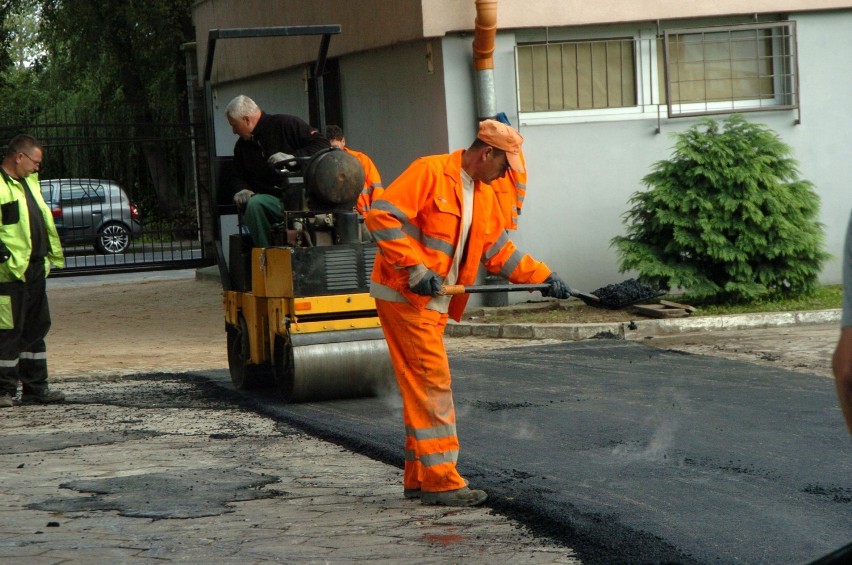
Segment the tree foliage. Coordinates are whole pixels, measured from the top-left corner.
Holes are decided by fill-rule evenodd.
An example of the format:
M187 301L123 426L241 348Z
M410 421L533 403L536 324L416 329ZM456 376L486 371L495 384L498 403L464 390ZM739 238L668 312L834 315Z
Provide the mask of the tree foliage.
M179 198L186 172L180 169L186 166L185 155L167 151L159 140L176 134L163 134L164 128L187 120L185 54L181 48L183 43L194 40L191 13L192 0L0 0L4 34L0 36L0 65L0 93L4 101L0 119L7 124L20 124L21 128L36 124L80 124L80 130L66 129L60 135L65 139L82 139L86 136L97 136L89 147L95 152L97 145L109 145L123 152L122 158L138 159L148 174L143 185L151 187L164 210L168 211ZM96 171L77 171L63 168L61 173L97 175ZM135 140L131 154L117 145ZM92 124L123 124L108 131ZM14 64L22 58L26 59L26 65ZM117 159L106 157L105 162L114 163Z
M681 288L694 300L709 303L736 303L780 296L807 296L815 290L822 266L829 256L823 250L823 226L817 221L819 201L811 182L800 179L791 149L771 130L763 125L749 123L739 114L725 119L723 126L711 119L706 119L685 131L676 134L675 152L670 159L657 162L642 181L650 190L635 193L628 202L633 206L625 215L626 235L613 238L611 242L620 257L620 271L636 270L643 283L666 289Z
M180 49L181 44L194 38L190 12L192 0L126 0L118 3L113 0L41 0L41 36L46 46L50 60L63 69L64 78L93 82L104 105L129 102L136 118L146 120L174 120L183 106L184 56Z
M36 0L7 0L0 3L0 90L3 96L4 108L28 108L27 92L35 90L36 73L29 67L38 56L37 35L37 24L31 14L36 8Z
M3 72L8 69L12 62L14 27L14 11L16 0L0 0L0 87L5 83Z

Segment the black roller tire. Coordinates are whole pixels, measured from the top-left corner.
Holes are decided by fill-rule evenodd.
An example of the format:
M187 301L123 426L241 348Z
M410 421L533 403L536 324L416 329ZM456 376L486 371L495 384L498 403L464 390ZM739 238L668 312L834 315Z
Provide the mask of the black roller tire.
M270 380L271 375L270 366L250 364L249 340L246 321L240 314L238 325L226 325L228 363L231 379L235 388L239 390L249 390L267 386Z
M289 335L276 335L273 346L273 358L274 382L276 391L280 398L289 402L293 387L293 361L292 348L289 341Z

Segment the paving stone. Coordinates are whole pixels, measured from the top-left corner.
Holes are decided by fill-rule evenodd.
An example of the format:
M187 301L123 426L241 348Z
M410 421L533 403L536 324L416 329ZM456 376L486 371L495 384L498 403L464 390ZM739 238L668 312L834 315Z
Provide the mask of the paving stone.
M522 531L518 524L485 508L445 510L402 498L401 470L305 435L264 416L204 394L197 383L176 377L130 377L92 385L84 379L63 382L69 404L3 409L0 418L0 450L7 449L0 461L0 494L5 501L0 513L0 563L79 563L92 564L185 562L226 564L300 562L305 563L399 562L414 563L495 563L490 557L498 552L503 562L554 563L571 553L570 548L554 545L554 555L538 550L550 544ZM146 405L134 387L147 391L152 404Z

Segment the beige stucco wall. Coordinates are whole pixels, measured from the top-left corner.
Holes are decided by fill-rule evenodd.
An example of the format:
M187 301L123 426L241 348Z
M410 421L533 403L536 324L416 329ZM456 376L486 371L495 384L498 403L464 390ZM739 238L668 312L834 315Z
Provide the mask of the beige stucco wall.
M503 29L548 26L584 25L677 19L712 16L834 9L852 6L852 2L840 0L748 0L649 0L498 0L498 25ZM438 36L453 31L472 29L475 12L475 0L423 0L424 35Z
M209 29L298 25L341 24L342 33L332 39L329 54L333 56L355 53L430 37L441 37L449 33L472 31L476 12L475 0L289 0L285 2L272 2L268 0L199 0L193 7L199 62L203 65L207 55ZM648 21L739 14L824 10L852 7L852 1L846 0L659 0L532 0L498 0L498 26L502 29L554 26L574 26L636 21ZM216 46L212 82L219 83L267 73L315 60L319 44L319 38L289 38L222 40Z

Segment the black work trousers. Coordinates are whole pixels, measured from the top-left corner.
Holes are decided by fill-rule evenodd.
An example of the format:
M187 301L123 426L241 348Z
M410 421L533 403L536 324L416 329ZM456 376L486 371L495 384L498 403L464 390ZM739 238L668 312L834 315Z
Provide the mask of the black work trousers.
M16 395L18 380L22 383L23 395L42 395L47 389L47 381L48 377L45 338L51 326L51 322L46 291L46 273L43 259L32 260L25 273L25 281L0 283L0 308L11 308L13 327L9 329L0 329L0 394Z

